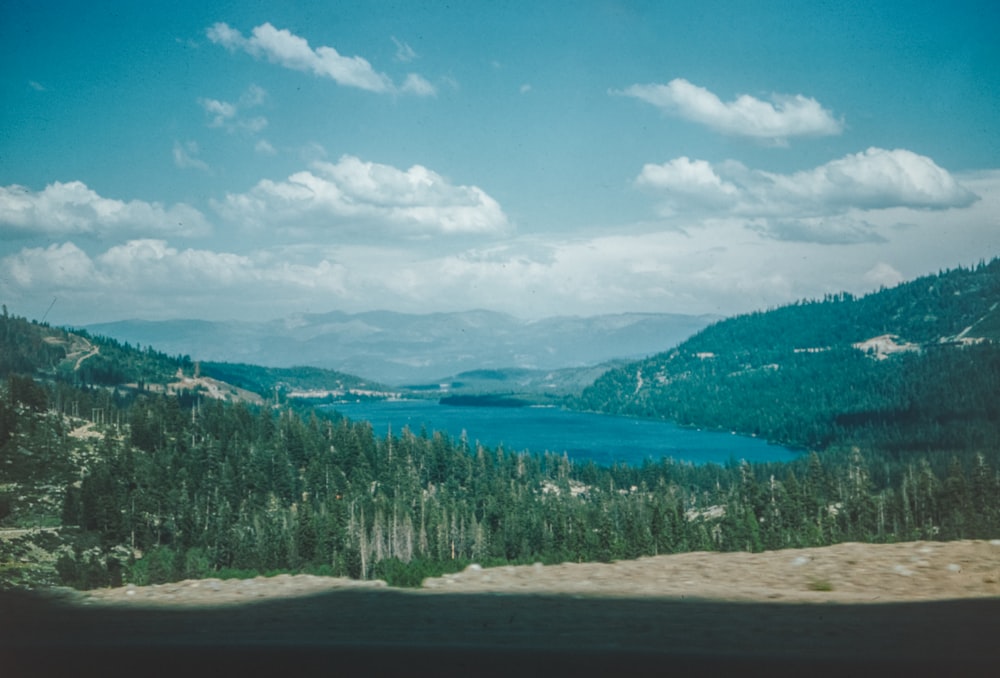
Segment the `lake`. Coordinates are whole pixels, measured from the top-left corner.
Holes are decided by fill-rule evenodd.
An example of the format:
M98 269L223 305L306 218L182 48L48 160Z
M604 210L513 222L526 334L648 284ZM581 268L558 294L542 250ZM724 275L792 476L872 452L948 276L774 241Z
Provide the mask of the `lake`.
M353 420L370 421L377 436L384 436L390 428L397 435L406 425L417 435L424 427L428 432L441 431L457 441L465 430L471 446L478 442L487 447L503 446L506 450L565 453L575 461L591 460L600 465L609 466L617 462L640 466L644 460L666 458L698 464L711 463L724 464L730 460L763 461L789 461L797 457L797 452L759 439L719 432L682 428L671 423L565 410L548 407L459 407L443 405L431 400L403 400L337 404L328 406Z

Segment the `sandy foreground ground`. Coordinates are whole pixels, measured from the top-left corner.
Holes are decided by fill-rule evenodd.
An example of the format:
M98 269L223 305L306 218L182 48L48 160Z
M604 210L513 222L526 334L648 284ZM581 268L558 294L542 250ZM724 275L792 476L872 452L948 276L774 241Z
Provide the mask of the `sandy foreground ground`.
M843 544L830 547L749 554L690 553L603 564L478 568L426 581L420 590L393 589L383 583L305 576L283 576L236 581L205 580L94 591L0 596L0 676L81 675L81 667L99 668L102 675L238 675L242 674L534 676L639 675L937 676L1000 675L1000 540L989 541L919 542L888 545Z
M752 553L697 552L644 558L632 561L483 568L473 565L462 572L426 580L419 593L569 594L579 596L691 599L730 601L834 602L851 603L926 601L1000 596L1000 540L980 541L967 540L951 542L913 542L894 544L845 543L827 547ZM229 604L306 595L336 590L385 587L384 582L369 582L301 575L240 580L194 580L144 587L127 587L89 591L75 596L82 604L194 606Z

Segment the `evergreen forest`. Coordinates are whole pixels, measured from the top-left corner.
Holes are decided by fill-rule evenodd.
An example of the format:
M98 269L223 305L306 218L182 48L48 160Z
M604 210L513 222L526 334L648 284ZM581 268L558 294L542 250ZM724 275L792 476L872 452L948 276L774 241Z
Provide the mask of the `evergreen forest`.
M191 360L2 314L0 325L0 528L34 528L23 539L0 541L0 581L5 586L55 582L82 588L283 572L301 572L386 580L392 585L418 586L424 577L479 564L616 560L693 550L763 550L861 541L1000 537L1000 346L1000 261L947 271L860 298L841 295L720 321L671 351L608 372L566 406L676 421L684 425L727 429L801 447L802 455L791 463L700 465L664 460L633 467L573 463L563 454L489 448L437 432L401 430L377 437L369 425L281 398L276 376L246 366L212 365L214 378L241 381L221 399L194 378L202 368ZM50 554L48 570L22 565L39 553ZM302 370L310 388L323 384L323 374Z

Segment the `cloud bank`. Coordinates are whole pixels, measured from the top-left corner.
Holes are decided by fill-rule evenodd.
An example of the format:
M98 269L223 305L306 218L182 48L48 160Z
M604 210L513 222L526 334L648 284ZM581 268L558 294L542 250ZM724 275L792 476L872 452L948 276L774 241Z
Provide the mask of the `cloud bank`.
M38 192L16 184L0 188L0 239L84 235L102 238L122 234L155 234L181 236L203 236L211 232L211 226L202 213L187 204L181 203L166 207L159 203L136 200L126 201L103 197L80 181L54 182ZM187 146L175 147L175 161L198 164Z
M784 144L789 137L838 135L843 131L843 122L836 119L814 99L799 94L793 95L774 94L769 102L744 94L729 102L723 102L717 95L682 78L677 78L666 84L636 84L614 93L632 97L651 104L665 112L706 126L727 135L742 136Z
M413 73L409 74L401 86L397 87L389 76L375 70L367 60L359 56L348 57L340 54L335 48L328 46L311 47L307 40L284 29L278 29L269 23L261 24L252 30L250 37L244 37L242 33L222 21L207 28L206 35L211 41L233 51L244 51L257 58L266 58L271 62L293 70L303 71L319 77L330 79L343 86L352 87L376 93L407 93L419 96L432 96L437 92L432 84L420 75Z
M220 249L178 246L160 238L136 238L88 251L74 241L24 249L0 259L0 296L19 313L41 315L53 298L58 296L61 322L95 322L126 317L165 318L177 316L223 318L276 318L300 311L386 309L413 312L491 308L523 317L632 311L731 314L841 291L860 293L937 269L943 262L973 264L988 250L1000 225L1000 172L958 175L982 200L948 214L947 228L954 237L941 238L941 212L920 208L899 207L804 219L751 219L739 216L716 216L685 220L689 228L652 231L634 227L627 232L584 235L528 234L498 238L477 244L440 238L433 249L413 247L411 241L387 237L365 242L317 237L290 244L288 238L247 248L245 239L229 238ZM844 256L829 246L851 243L851 256ZM381 195L385 181L368 186L368 196Z

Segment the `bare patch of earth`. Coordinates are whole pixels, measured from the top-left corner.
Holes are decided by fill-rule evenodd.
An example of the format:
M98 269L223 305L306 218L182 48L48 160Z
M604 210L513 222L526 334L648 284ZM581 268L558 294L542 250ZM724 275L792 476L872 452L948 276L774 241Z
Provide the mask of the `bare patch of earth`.
M475 593L570 595L575 597L664 598L752 602L847 603L905 602L1000 597L1000 541L966 540L950 542L913 542L893 544L845 543L827 547L783 550L753 554L700 552L641 558L633 561L482 568L474 565L459 573L425 580L419 595ZM243 580L200 579L143 587L128 586L66 595L83 603L119 606L210 606L302 596L347 589L364 590L387 588L384 582L298 575L284 575Z

